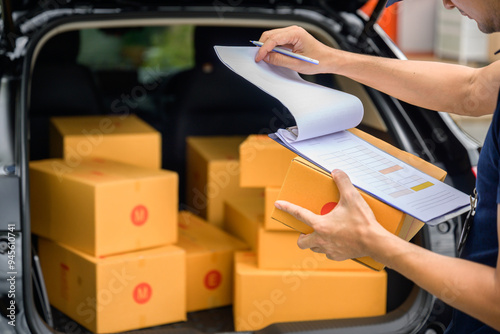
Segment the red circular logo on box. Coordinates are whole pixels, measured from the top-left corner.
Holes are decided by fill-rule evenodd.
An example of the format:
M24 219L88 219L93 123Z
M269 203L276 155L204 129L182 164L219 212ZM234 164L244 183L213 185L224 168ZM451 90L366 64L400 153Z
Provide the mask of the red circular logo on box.
M217 270L211 270L205 275L204 282L206 288L210 290L213 290L220 286L222 280L222 276L220 272Z
M142 282L135 287L133 293L133 298L135 302L139 304L143 304L147 303L150 299L152 295L152 290L151 286L147 283L146 282Z
M147 220L148 218L148 212L147 208L143 205L136 205L138 206L134 207L131 213L131 220L134 225L139 226L143 225Z
M321 209L320 214L323 215L327 214L333 210L337 204L336 202L327 202Z

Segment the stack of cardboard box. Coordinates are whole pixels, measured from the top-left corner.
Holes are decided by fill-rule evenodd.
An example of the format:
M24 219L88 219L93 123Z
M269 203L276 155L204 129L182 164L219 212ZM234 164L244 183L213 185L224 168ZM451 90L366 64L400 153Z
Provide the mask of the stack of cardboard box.
M226 204L226 229L243 239L252 247L253 252L239 252L235 258L235 286L234 317L236 331L258 330L270 324L280 322L373 316L384 314L386 309L386 289L387 279L385 271L374 271L351 260L337 262L328 260L323 254L317 254L307 250L300 250L297 245L298 232L271 218L275 202L287 177L287 173L295 155L266 136L258 135L251 135L240 145L241 185L245 187L265 187L265 199L256 198L250 199L228 200ZM315 188L315 183L310 183L311 188ZM310 200L315 201L315 195Z
M187 139L186 208L191 210L178 212L178 177L176 173L160 169L161 159L160 135L134 115L123 116L54 118L51 125L51 153L57 158L30 163L32 232L39 235L39 250L51 304L87 328L99 333L129 330L185 320L186 313L233 304L235 329L239 331L253 331L278 322L373 316L385 314L386 304L387 277L382 265L368 258L334 262L319 254L297 248L298 231L309 234L308 226L273 207L277 198L288 200L322 215L331 211L338 200L338 192L330 176L263 135L244 137L191 137ZM403 238L410 239L423 224L364 194L377 217L390 222L386 228ZM404 157L408 162L437 178L444 178L443 172L399 151L391 151ZM385 149L389 147L359 131L361 137Z
M188 280L187 285L187 311L195 311L233 304L233 294L234 252L248 250L248 245L223 229L224 213L224 202L229 199L262 198L264 189L258 188L242 188L239 184L240 173L239 154L239 146L246 138L242 136L211 136L209 137L187 137L186 209L192 212L181 212L179 220L179 240L178 245L186 251Z
M307 160L297 157L267 137L261 136L250 136L240 147L241 185L266 188L265 206L255 200L244 202L228 201L226 205L226 221L228 228L251 244L254 252L238 253L235 262L235 293L234 308L235 326L237 330L256 330L277 322L374 316L385 313L387 277L383 265L368 257L339 262L328 261L321 255L298 249L296 243L299 233L312 233L312 228L288 214L273 207L274 200L287 200L320 215L329 213L338 203L340 195L330 175ZM379 223L392 233L409 241L422 227L423 223L380 201L360 191L362 195L372 209ZM350 129L354 134L405 162L439 180L444 180L446 172L419 158L394 147L357 129Z
M51 152L61 158L30 162L31 218L32 232L39 236L39 253L51 304L88 329L100 333L122 331L186 320L186 306L185 251L174 245L177 241L178 173L159 169L161 152L159 134L135 116L57 118L52 120Z

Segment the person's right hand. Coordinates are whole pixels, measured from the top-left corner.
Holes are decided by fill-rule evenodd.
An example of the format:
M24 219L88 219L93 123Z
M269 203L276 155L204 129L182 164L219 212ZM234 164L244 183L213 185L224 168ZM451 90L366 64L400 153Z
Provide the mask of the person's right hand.
M262 61L275 65L289 68L295 71L305 74L313 74L331 72L328 68L330 61L332 49L323 44L317 40L302 28L297 26L293 26L285 28L277 29L267 31L262 34L259 41L263 43L256 55L255 61ZM313 64L287 56L272 51L272 49L277 46L288 48L298 54L315 59L320 60L318 65Z
M335 169L332 173L332 179L339 191L340 195L338 203L332 211L324 215L318 215L304 208L285 201L276 201L275 206L311 227L314 231L309 234L301 234L297 242L300 249L310 248L314 252L326 254L327 258L338 261L366 256L377 256L376 249L383 248L387 239L396 237L385 229L376 219L371 209L355 187L354 187L346 173Z

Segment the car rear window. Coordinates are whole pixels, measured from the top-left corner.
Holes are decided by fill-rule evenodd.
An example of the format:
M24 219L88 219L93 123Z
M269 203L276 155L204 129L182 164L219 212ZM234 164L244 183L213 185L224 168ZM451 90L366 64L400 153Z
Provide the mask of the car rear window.
M85 29L80 31L80 52L78 56L78 62L91 68L95 71L118 71L137 70L139 80L148 80L150 76L143 73L150 74L152 69L157 75L167 75L193 67L194 63L194 57L193 36L194 26L188 25L177 25L176 26L103 29Z

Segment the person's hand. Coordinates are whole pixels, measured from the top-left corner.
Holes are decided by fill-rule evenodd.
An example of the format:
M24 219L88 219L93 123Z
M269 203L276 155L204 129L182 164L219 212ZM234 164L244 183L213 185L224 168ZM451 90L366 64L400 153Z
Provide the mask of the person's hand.
M326 254L327 258L338 261L371 255L371 245L377 240L386 237L389 232L378 223L371 209L351 182L347 174L339 170L332 171L332 177L339 190L340 196L339 202L332 211L324 215L317 215L306 209L285 201L276 201L276 207L290 214L313 228L314 232L300 235L297 244L302 249L310 248L314 252Z
M285 28L277 29L267 31L262 34L259 41L263 43L256 55L255 61L264 61L271 64L288 68L304 74L314 74L327 72L327 68L329 61L331 49L317 40L302 28L297 26L293 26ZM271 50L277 46L290 49L294 52L311 58L319 60L319 65L313 64L274 52Z

